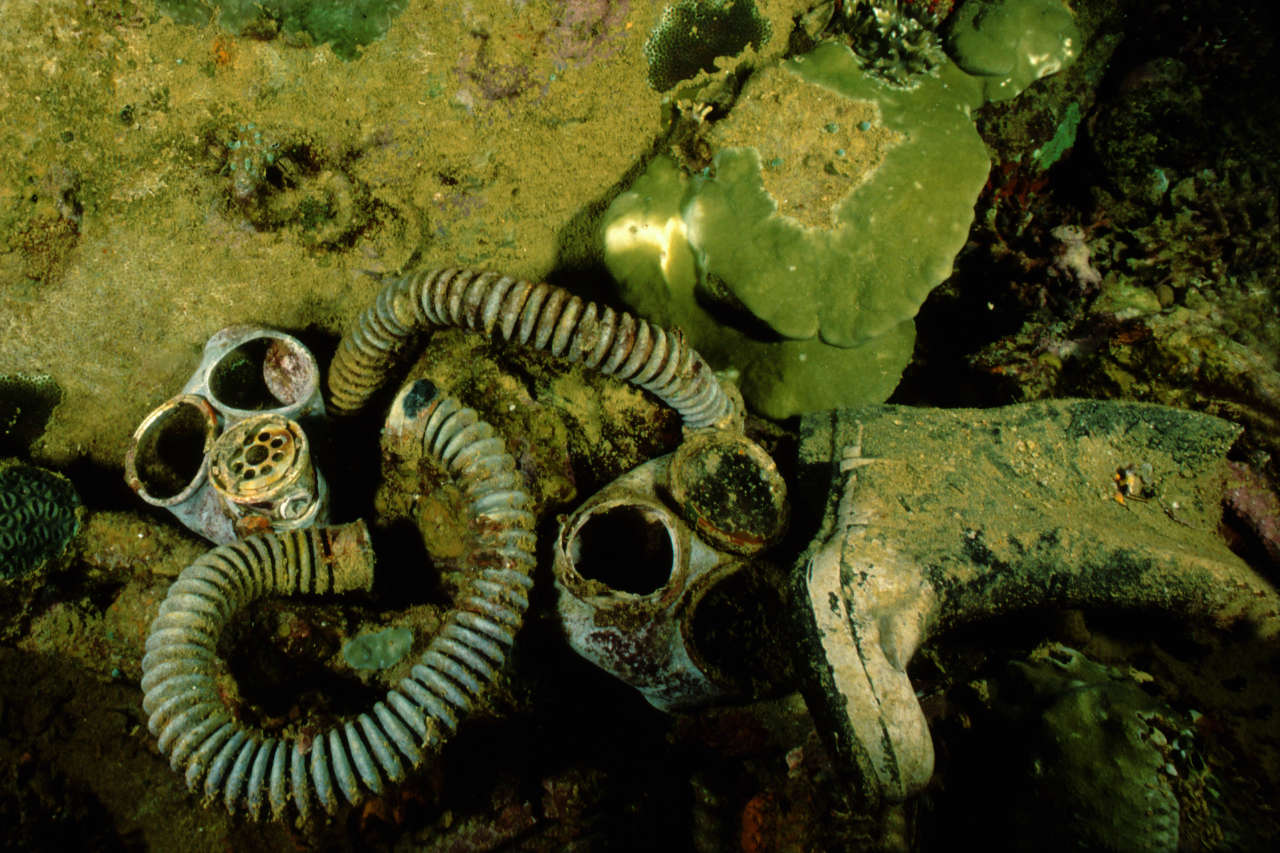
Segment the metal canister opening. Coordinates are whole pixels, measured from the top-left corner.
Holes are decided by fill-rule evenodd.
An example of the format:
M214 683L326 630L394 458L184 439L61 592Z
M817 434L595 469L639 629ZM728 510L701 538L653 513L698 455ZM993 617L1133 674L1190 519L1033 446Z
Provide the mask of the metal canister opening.
M125 460L126 480L142 499L153 505L170 506L181 503L190 497L202 484L205 476L205 459L217 439L218 427L216 415L204 400L194 395L178 395L150 412L135 431Z
M743 436L722 430L707 430L689 437L675 453L669 470L668 485L671 497L686 520L699 534L716 547L740 555L754 554L776 542L786 529L788 514L786 487L774 461L763 448Z
M292 407L301 404L314 394L318 384L318 368L310 352L292 337L266 331L259 336L246 340L223 355L210 369L207 376L210 396L222 407L243 412L253 412Z
M666 586L675 567L676 545L675 532L668 518L658 509L641 505L616 504L588 512L579 522L566 549L574 570L590 585L594 582L612 590L641 595L648 595Z

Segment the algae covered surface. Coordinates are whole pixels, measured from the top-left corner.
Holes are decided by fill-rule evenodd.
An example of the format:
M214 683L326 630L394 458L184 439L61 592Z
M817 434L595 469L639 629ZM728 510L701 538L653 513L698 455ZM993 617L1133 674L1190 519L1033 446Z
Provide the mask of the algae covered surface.
M37 373L52 376L65 394L37 452L62 467L85 457L104 468L118 465L130 432L148 410L180 387L203 340L225 325L249 321L303 332L321 340L334 337L376 291L375 274L398 272L416 263L488 267L535 279L551 271L578 215L608 190L650 145L660 120L659 97L646 82L639 33L650 29L654 10L625 2L590 4L410 4L386 32L349 61L299 38L236 36L215 25L181 24L144 3L6 3L0 193L4 199L3 322L0 374Z
M1209 0L1166 7L1106 0L1053 1L557 0L271 0L5 0L0 26L0 466L69 482L78 496L45 501L59 526L25 572L0 580L0 825L7 845L27 849L752 850L943 849L961 832L989 846L1070 847L1070 828L1047 838L1036 813L1064 789L1086 806L1107 785L1088 786L1090 755L1062 755L1055 738L1082 740L1104 754L1116 734L1098 722L1109 701L1125 713L1125 750L1182 820L1160 823L1161 846L1274 850L1280 749L1275 643L1190 623L1202 599L1116 615L1102 590L1095 607L985 613L980 582L962 589L985 619L930 640L909 671L938 748L938 772L922 798L877 816L851 812L789 673L760 702L669 717L567 650L555 618L549 568L539 562L528 623L500 689L450 743L400 786L308 825L250 822L186 790L148 733L138 682L147 631L171 580L209 547L160 510L145 508L124 484L120 469L135 426L189 378L210 335L234 323L266 324L299 337L326 367L341 335L389 277L420 267L476 267L564 285L581 296L658 318L696 316L713 368L754 367L780 405L752 411L747 432L771 453L792 489L792 531L769 557L785 575L808 542L828 494L797 477L795 414L858 383L857 403L881 404L877 439L925 473L883 475L883 492L925 482L942 493L919 502L961 513L1044 492L1073 464L1090 474L1079 507L1053 521L1003 516L963 553L984 571L1034 560L1019 550L1047 526L1086 551L1085 518L1141 556L1194 540L1274 586L1280 545L1280 299L1280 211L1276 197L1280 108L1259 93L1279 59L1270 5ZM341 518L371 517L378 538L379 582L371 598L257 606L229 634L219 694L255 727L305 733L363 707L410 667L412 656L359 670L342 650L377 631L413 629L416 654L460 580L453 568L469 534L440 472L400 469L378 451L381 411L354 424L327 456ZM554 537L557 519L613 478L679 444L679 423L640 390L461 332L438 333L414 370L474 406L505 438L535 505L541 544ZM1153 418L1149 459L1073 441L1052 455L1027 450L1012 482L981 473L949 485L939 462L987 437L982 407L1068 396L1154 402L1221 417L1232 488L1224 497L1198 483L1194 538L1170 501L1190 482L1177 467L1180 430L1200 416ZM860 241L834 259L782 241L814 268L835 269L854 254L867 260L868 295L856 301L826 278L789 287L768 229L822 236L844 215ZM938 70L953 10L968 6L1012 29L966 65L993 89L1016 77L1023 96L982 106L954 69ZM652 214L644 280L688 285L643 292L612 279L605 227L611 205ZM893 121L895 104L946 90L946 118L964 126L963 149ZM1024 61L1044 44L1018 38L1022 20L1049 21L1069 36L1074 64L1051 77ZM749 614L762 624L709 626L718 637L748 630L787 650L790 619L758 602L729 602L720 615ZM714 253L697 258L682 230L689 186L704 196L701 223L715 225ZM878 68L853 94L791 72L799 65ZM1076 694L1065 679L1026 675L1050 654L1091 675L1092 692ZM1125 826L1097 820L1076 837L1128 850ZM877 187L891 177L903 206L885 211L884 194L837 206L855 188ZM1221 583L1215 607L1247 606L1253 587ZM703 265L764 283L736 296ZM1026 742L1054 764L1043 774L1019 761ZM877 171L896 152L915 150L924 164ZM944 417L947 431L912 440L927 417ZM942 246L914 252L904 233ZM928 183L955 178L946 199ZM894 310L858 315L863 301Z

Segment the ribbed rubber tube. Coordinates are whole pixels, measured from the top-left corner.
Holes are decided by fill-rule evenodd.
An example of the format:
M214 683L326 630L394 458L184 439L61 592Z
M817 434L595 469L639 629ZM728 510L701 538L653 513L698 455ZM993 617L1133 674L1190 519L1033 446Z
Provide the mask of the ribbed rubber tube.
M384 381L407 341L416 333L437 326L458 326L520 343L587 366L644 388L677 410L689 428L730 426L741 415L738 404L726 393L703 358L685 342L682 334L583 300L562 289L543 283L533 284L496 273L445 269L415 272L386 285L343 338L329 370L330 406L336 415L357 413Z
M265 736L240 724L219 694L219 680L227 678L217 656L218 639L236 611L262 596L335 593L372 586L372 554L363 522L337 527L260 535L212 549L180 573L161 605L147 638L141 683L151 731L174 770L184 774L188 788L259 820L266 812L280 820L293 808L304 821L312 816L316 804L333 815L341 797L354 806L368 792L377 796L424 760L425 752L451 734L497 677L526 612L535 550L533 520L512 459L498 436L470 410L446 398L436 402L422 433L423 447L449 470L470 505L476 540L465 565L470 583L408 676L370 709L309 739Z

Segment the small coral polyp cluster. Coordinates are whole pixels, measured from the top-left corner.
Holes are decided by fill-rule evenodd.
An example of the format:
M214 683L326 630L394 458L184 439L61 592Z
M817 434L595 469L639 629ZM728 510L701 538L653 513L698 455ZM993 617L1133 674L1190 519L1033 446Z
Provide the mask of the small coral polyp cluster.
M841 6L841 13L832 19L832 29L847 36L853 51L866 70L895 85L910 86L916 83L920 75L936 73L947 59L937 34L941 11L950 6L948 0L846 0Z
M230 179L225 192L229 211L236 217L243 217L255 230L267 232L295 228L301 239L312 246L333 246L353 238L365 222L360 188L346 173L337 159L318 156L298 131L262 127L253 122L239 122L229 131L212 130L210 149L218 159L218 171Z

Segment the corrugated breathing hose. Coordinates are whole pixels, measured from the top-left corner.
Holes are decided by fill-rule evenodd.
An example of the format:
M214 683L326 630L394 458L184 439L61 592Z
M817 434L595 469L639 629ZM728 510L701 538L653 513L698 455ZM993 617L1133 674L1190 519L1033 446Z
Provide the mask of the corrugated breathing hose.
M234 614L253 600L268 595L328 594L372 587L373 557L364 523L256 536L212 549L181 572L171 587L151 627L142 664L143 705L160 749L194 792L200 785L208 801L220 798L230 812L242 807L256 820L268 805L273 818L283 818L291 803L304 821L311 816L314 801L332 815L339 805L338 794L354 806L367 791L379 796L388 782L398 782L450 733L497 677L527 609L535 549L534 520L513 461L499 436L473 412L420 381L407 387L397 402L396 415L420 448L447 468L468 502L476 539L465 565L469 585L408 675L373 708L310 739L267 736L241 725L221 697L218 682L226 677L216 649L220 636Z
M502 337L588 366L648 390L679 412L688 428L737 426L741 419L741 405L726 393L703 358L686 343L681 332L667 330L625 312L615 312L545 283L533 284L495 273L450 269L413 272L384 286L375 300L343 338L329 371L330 407L335 414L357 413L380 387L411 336L436 326L452 325Z

